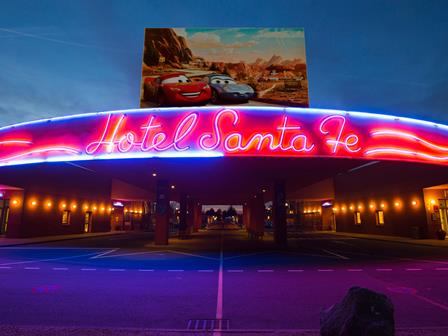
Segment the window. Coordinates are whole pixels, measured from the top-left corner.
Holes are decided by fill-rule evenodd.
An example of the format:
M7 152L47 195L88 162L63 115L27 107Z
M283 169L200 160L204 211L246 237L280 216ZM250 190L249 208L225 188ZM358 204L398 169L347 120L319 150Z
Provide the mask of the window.
M383 226L385 222L384 221L384 211L382 210L377 210L376 213L376 225L379 226Z
M361 213L359 211L355 211L354 213L354 217L355 225L361 225Z
M62 214L62 225L70 225L70 210L64 210Z

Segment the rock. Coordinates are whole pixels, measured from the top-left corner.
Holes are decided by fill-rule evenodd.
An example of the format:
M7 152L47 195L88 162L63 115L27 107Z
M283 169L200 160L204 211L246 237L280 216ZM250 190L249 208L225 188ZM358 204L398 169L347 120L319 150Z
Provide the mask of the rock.
M181 64L191 62L193 59L192 51L188 47L185 40L182 36L178 36L172 28L147 28L145 31L145 38L144 63L148 66L156 66L162 63L169 65L175 68L181 68Z
M341 302L334 305L321 313L321 327L320 332L321 336L390 336L395 335L394 312L394 308L392 302L386 295L372 291L368 289L359 287L351 287L348 292Z

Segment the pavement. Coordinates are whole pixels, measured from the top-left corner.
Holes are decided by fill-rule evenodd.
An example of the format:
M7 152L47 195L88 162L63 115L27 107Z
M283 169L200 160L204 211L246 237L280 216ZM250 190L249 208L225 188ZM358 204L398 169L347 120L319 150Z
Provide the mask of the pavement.
M154 246L150 234L132 233L0 248L0 335L227 335L318 335L320 311L339 301L351 286L362 286L387 294L395 305L397 335L448 335L448 249L438 246L408 244L323 233L301 234L290 240L287 249L277 249L269 235L263 241L248 241L245 232L234 230L201 231L189 239L171 239L169 246Z

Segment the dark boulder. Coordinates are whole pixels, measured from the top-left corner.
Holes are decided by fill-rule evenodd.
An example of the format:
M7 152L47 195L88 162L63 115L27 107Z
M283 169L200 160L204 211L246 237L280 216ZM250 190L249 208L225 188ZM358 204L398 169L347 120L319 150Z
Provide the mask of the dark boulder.
M351 287L342 301L332 306L321 313L321 327L320 332L321 336L395 336L394 309L392 302L386 295L372 291L365 288Z

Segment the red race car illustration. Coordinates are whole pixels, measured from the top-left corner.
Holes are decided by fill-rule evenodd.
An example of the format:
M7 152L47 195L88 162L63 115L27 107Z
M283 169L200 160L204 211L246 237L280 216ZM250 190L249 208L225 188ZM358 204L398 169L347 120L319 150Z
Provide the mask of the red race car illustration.
M181 72L177 72L173 73L169 73L154 77L146 77L144 80L144 100L154 102L160 106L198 105L205 104L211 99L211 89L209 85L203 82L194 82Z

